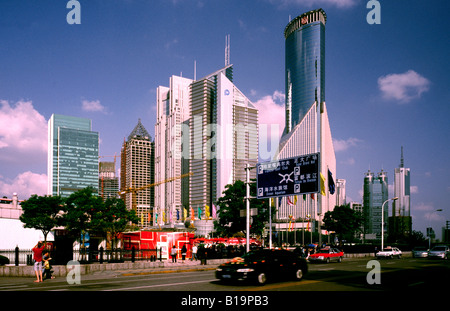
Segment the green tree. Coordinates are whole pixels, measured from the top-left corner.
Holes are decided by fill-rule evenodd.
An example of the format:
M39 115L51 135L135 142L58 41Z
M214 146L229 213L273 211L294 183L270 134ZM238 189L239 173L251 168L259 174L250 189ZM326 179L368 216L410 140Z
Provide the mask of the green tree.
M95 228L95 222L90 222L95 218L97 214L103 212L103 199L95 195L93 187L88 187L71 194L65 201L65 213L63 217L63 223L68 231L77 239L81 237L81 248L85 249L85 234Z
M246 193L246 184L242 181L238 180L233 184L226 185L223 195L216 201L219 208L218 215L218 219L213 223L217 234L221 236L232 236L240 232L246 233L246 217L240 217L240 210L246 210L246 203L245 199ZM264 229L265 223L269 221L269 209L268 200L250 199L250 208L257 208L257 215L252 216L252 220L250 230L251 234L261 235ZM255 196L256 192L256 184L252 183L250 186L250 192L251 196ZM276 209L272 209L272 217L274 214Z
M355 232L359 229L362 223L363 219L361 213L357 212L350 208L349 204L346 205L336 206L333 211L326 212L323 219L325 229L329 231L335 231L341 240L353 240Z
M32 195L29 199L22 202L21 207L23 212L19 219L23 223L25 228L31 228L41 230L43 234L45 243L46 242L48 233L55 228L61 223L61 215L60 213L63 208L63 199L59 196L44 196Z
M138 224L139 219L134 210L128 210L123 200L116 198L109 198L105 200L100 209L95 212L91 220L91 231L103 236L106 238L109 233L113 240L112 248L116 248L118 235L123 232L132 224Z

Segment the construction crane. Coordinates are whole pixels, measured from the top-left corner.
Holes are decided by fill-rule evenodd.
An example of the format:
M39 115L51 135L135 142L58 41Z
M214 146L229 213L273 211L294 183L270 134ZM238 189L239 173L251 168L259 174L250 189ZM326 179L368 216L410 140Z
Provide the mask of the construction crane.
M189 173L183 174L182 175L170 178L154 183L139 187L130 187L122 191L118 192L121 195L128 194L126 193L131 193L132 195L132 209L136 211L136 196L137 192L153 187L166 183L179 179L180 179L191 176L194 173L190 172Z

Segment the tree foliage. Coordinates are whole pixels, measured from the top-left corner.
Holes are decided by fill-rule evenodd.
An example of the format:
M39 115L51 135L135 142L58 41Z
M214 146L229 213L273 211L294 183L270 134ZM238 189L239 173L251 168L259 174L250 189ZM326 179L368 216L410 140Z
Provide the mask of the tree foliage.
M127 209L123 200L115 198L110 198L105 201L100 197L96 195L93 188L88 187L71 194L68 198L63 199L59 196L40 196L34 195L22 203L23 214L20 218L26 228L31 228L42 230L45 238L49 232L59 226L63 226L74 237L78 239L87 233L96 234L106 238L109 232L114 239L121 232L125 231L129 224L138 223L138 218L135 212ZM84 240L82 240L82 245L84 245Z
M352 240L356 231L361 227L363 220L361 213L357 212L350 208L349 204L346 205L336 206L333 211L326 212L323 219L324 225L327 231L335 231L342 241L344 239L348 240Z
M246 217L240 217L240 210L246 210L246 186L244 182L240 180L238 180L233 184L226 185L223 195L216 201L219 208L218 213L218 220L215 221L214 226L217 234L221 236L232 236L241 232L246 234ZM269 205L268 200L250 199L250 208L257 208L257 215L251 216L250 234L261 235L264 229L265 223L269 222ZM256 196L256 183L250 183L250 196ZM276 209L272 209L272 217L274 214Z
M25 228L31 228L41 230L44 237L44 241L46 241L48 233L55 228L61 223L61 217L60 213L63 207L63 199L59 196L41 196L33 195L28 199L21 203L21 207L23 212L19 219L23 223Z

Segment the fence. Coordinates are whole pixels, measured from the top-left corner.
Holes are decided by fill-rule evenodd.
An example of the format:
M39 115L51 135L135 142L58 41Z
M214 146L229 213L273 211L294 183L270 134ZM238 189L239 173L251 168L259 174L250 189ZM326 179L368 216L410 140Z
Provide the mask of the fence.
M139 261L162 261L163 253L161 248L155 249L142 249L138 250L134 249L129 250L119 249L104 249L101 246L100 249L76 249L68 252L69 257L62 261L75 260L85 264L92 263L102 263L106 262L110 263L130 261L132 262ZM9 260L9 264L16 265L33 265L33 252L29 249L19 249L17 246L16 249L4 250L0 250L0 255L7 257ZM214 259L231 258L241 256L246 250L242 247L232 247L227 247L219 248L213 247L209 248L205 248L207 259ZM57 252L51 252L52 262L61 262ZM199 248L198 256L201 257L201 251Z
M21 265L30 265L33 263L32 260L32 255L33 253L31 249L20 249L16 247L15 249L1 250L0 251L0 255L5 257L8 258L10 264Z
M73 254L72 259L83 263L92 263L97 262L101 263L105 262L144 261L151 261L162 260L162 254L161 249L132 250L112 249L104 250L102 247L97 250L73 250ZM0 255L8 258L10 264L17 265L33 265L33 252L29 249L20 249L17 247L14 249L0 250ZM57 254L51 254L52 259L56 260Z

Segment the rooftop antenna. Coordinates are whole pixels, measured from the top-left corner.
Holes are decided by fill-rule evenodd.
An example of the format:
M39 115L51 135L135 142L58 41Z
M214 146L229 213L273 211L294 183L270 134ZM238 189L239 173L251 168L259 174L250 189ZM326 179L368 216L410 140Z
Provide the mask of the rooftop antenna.
M401 146L401 156L400 167L403 168L404 167L404 163L403 150L403 146Z
M196 60L194 60L194 81L196 81Z
M225 67L229 65L230 65L230 35L228 34L225 38Z

